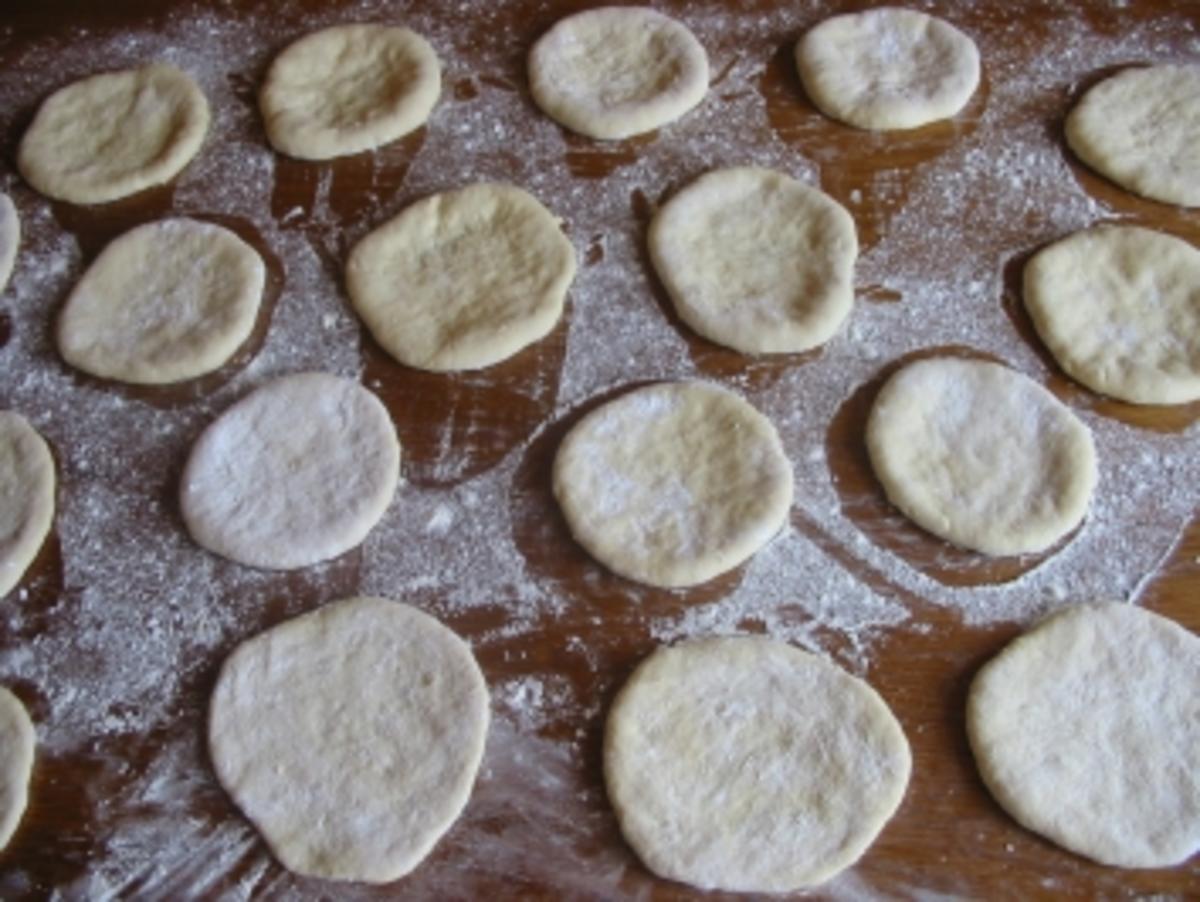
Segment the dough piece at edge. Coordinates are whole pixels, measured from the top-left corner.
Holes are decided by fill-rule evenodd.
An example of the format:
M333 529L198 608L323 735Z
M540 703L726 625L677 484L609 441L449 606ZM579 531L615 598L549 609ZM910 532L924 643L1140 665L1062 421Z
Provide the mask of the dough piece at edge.
M15 206L8 194L0 193L0 294L3 293L14 270L20 241L20 220Z
M56 478L54 458L47 443L24 417L14 411L0 411L0 597L7 595L20 581L37 556L53 524L55 505Z
M29 786L35 756L36 732L25 706L9 689L0 686L0 851L5 848L15 832L27 806Z

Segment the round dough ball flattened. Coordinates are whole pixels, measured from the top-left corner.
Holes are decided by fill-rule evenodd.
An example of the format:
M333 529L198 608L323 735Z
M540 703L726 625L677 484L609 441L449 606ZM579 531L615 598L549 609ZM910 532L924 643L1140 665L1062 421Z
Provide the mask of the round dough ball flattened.
M176 176L199 151L209 122L209 106L201 90L187 74L162 63L136 69L100 74L66 86L45 100L22 139L17 160L20 171L33 187L46 196L79 204L94 204L115 200L166 182Z
M967 724L971 746L984 780L1000 804L1023 825L1066 848L1107 865L1140 868L1176 866L1200 849L1200 639L1166 618L1123 603L1076 605L1053 616L1008 646L976 675L968 697Z
M1158 404L1184 403L1200 398L1200 251L1181 239L1138 227L1106 226L1078 232L1040 251L1029 261L1024 274L1024 302L1041 337L1067 374L1095 391L1133 403Z
M0 598L15 587L37 555L52 525L55 501L55 468L52 454L46 443L24 417L12 411L0 411Z
M14 269L20 238L20 222L15 206L7 194L0 193L0 292L3 292Z
M567 290L576 272L575 252L555 217L532 196L514 186L484 183L431 196L412 205L361 240L352 251L346 269L347 288L355 308L381 346L403 364L429 371L476 369L504 360L549 333L561 315Z
M848 212L828 196L775 171L755 168L735 168L710 172L681 191L661 208L650 226L649 245L652 261L681 318L698 333L717 343L745 353L781 353L806 351L827 341L848 316L853 302L853 268L858 249L854 222Z
M225 412L204 431L193 448L182 477L181 510L189 532L201 546L240 563L267 569L293 569L330 559L358 545L385 512L399 480L400 446L388 413L378 398L352 381L323 373L302 373L277 379L253 392Z
M6 846L16 829L27 806L28 792L34 757L36 738L34 727L22 702L6 688L0 687L0 851Z
M1124 188L1151 199L1179 205L1200 206L1200 66L1163 65L1122 71L1092 87L1066 117L1065 132L1068 144L1085 164Z
M795 53L798 70L810 98L826 115L850 125L870 130L896 130L913 128L953 116L964 107L976 89L980 78L980 62L977 47L967 35L943 20L912 10L897 8L882 8L828 18L813 28L798 42Z
M896 373L881 390L869 416L866 438L872 465L890 500L921 527L955 544L991 555L1011 555L1043 551L1082 522L1097 478L1094 446L1089 430L1071 411L1037 383L1001 365L975 360L936 358L911 363Z
M425 39L407 28L368 24L334 26L307 35L285 48L273 61L260 94L260 104L269 141L278 151L300 159L323 160L370 150L408 134L426 122L440 94L441 69L435 52Z
M553 467L553 490L574 536L584 548L611 570L630 579L662 588L696 585L739 565L767 543L786 521L793 490L792 470L773 425L737 395L715 386L696 382L668 383L635 390L590 413L571 429L559 449Z
M911 770L911 754L902 730L886 704L870 686L822 658L770 639L742 637L700 640L658 649L638 667L615 701L607 721L604 752L606 786L625 837L650 869L662 876L709 889L751 892L785 892L820 883L859 859L901 802Z
M288 870L307 876L378 883L394 880L414 869L457 818L466 804L482 757L489 719L487 686L467 644L438 621L407 605L378 598L355 598L335 603L287 622L241 644L224 663L210 703L209 747L218 778Z
M652 9L636 7L605 7L575 14L558 22L533 47L527 60L532 98L547 115L571 130L597 139L619 139L652 131L681 117L702 101L708 87L708 59L702 46L684 25Z
M90 267L69 296L58 323L58 346L64 360L79 369L99 377L141 384L164 384L194 378L221 367L250 335L256 319L265 282L265 266L256 251L229 230L209 223L182 218L153 222L131 230L110 243Z

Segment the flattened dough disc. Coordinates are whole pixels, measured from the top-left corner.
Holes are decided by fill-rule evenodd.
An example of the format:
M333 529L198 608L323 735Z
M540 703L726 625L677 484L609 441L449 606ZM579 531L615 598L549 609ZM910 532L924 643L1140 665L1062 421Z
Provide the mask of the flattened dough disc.
M34 758L36 735L32 722L22 702L6 688L0 686L0 850L5 848L16 829L27 806L28 792Z
M55 502L55 468L52 454L47 444L23 416L11 411L0 411L0 598L15 587L37 555L52 525Z

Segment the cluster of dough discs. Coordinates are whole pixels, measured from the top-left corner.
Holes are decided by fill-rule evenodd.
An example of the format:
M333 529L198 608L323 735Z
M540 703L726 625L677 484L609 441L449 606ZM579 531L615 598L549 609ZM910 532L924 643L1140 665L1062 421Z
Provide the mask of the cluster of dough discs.
M857 860L901 803L912 764L902 728L874 689L824 659L766 638L701 639L653 652L626 683L607 718L604 778L626 838L653 872L707 889L786 892L821 882ZM226 661L210 700L209 745L216 774L288 869L317 877L384 882L410 872L463 810L482 757L488 724L488 689L468 646L441 623L400 602L357 597L328 605L246 641ZM1187 858L1200 836L1199 641L1175 625L1126 605L1074 606L1022 637L978 674L969 699L969 735L987 785L1020 822L1081 854L1124 867L1160 866ZM553 463L553 490L573 535L600 563L628 579L669 589L705 582L745 562L787 524L793 494L792 469L774 425L731 390L687 380L631 390L589 412L570 429ZM1040 384L993 361L940 357L900 366L877 395L865 436L872 463L889 498L917 524L949 541L993 556L1045 552L1082 522L1098 475L1089 429ZM384 515L399 484L401 447L385 405L355 382L325 373L297 373L266 383L221 414L196 441L180 481L182 519L198 544L236 563L267 569L303 568L353 550ZM520 187L482 182L420 199L363 237L348 254L344 280L353 306L378 343L403 365L441 373L487 367L513 356L555 328L576 270L575 251L554 215ZM772 170L736 166L704 174L663 204L648 230L650 258L684 324L704 338L746 354L799 354L829 341L851 313L857 239L853 217L825 193ZM57 345L66 363L99 379L156 386L195 379L227 366L261 323L267 271L251 240L204 218L174 218L143 224L109 243L75 285L57 320ZM1200 398L1200 252L1179 239L1131 226L1097 226L1038 251L1025 269L1025 301L1041 337L1069 375L1098 392L1135 403L1180 403ZM28 183L46 196L78 205L109 202L173 180L200 150L210 117L203 90L183 71L155 64L76 81L45 100L21 142L17 162ZM314 162L375 149L424 125L440 96L441 63L425 38L403 27L352 23L304 35L274 57L258 98L268 141L279 153ZM651 9L613 6L570 15L548 30L528 53L529 90L540 109L566 128L597 140L618 140L667 126L703 101L710 77L705 50L685 25ZM947 22L916 11L885 8L827 18L798 41L794 59L808 97L827 116L862 130L912 129L958 114L979 86L980 57L972 40ZM1087 165L1130 190L1167 203L1199 205L1200 73L1192 66L1130 68L1088 90L1066 120L1067 142ZM54 517L55 467L48 445L20 414L0 412L0 595L14 587L39 550ZM19 700L0 689L0 847L25 807L34 731ZM13 267L19 231L14 205L0 194L0 290Z

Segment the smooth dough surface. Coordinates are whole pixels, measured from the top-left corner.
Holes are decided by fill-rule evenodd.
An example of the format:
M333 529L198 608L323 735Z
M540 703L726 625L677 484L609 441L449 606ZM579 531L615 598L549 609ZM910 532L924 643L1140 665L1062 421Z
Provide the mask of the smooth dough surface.
M265 283L265 267L257 252L229 229L197 220L181 218L153 222L133 229L111 242L90 266L70 294L58 321L57 340L61 356L74 367L99 377L141 384L165 384L193 378L220 368L248 338L255 323Z
M0 411L0 598L15 587L37 555L52 525L55 503L55 469L53 457L47 444L23 416L11 411Z
M1082 522L1098 475L1090 430L1064 405L1036 382L1006 367L991 362L936 357L908 364L889 379L879 394L869 415L866 438L872 465L890 500L919 526L955 544L991 555L1013 555L1043 551Z
M163 63L140 68L96 75L68 85L49 97L42 105L20 143L17 162L21 173L38 192L53 198L79 204L110 202L175 178L200 149L210 118L207 99L189 75Z
M978 86L981 63L976 45L967 35L945 21L914 10L895 8L877 9L829 17L807 32L797 44L795 55L797 67L809 97L826 115L852 126L874 130L910 129L956 115L966 104Z
M1154 200L1186 206L1200 206L1200 66L1163 65L1125 70L1091 87L1067 116L1064 133L1071 148L1085 164L1125 189Z
M218 779L289 870L308 876L379 883L395 880L415 868L458 817L467 801L482 757L489 720L488 691L468 645L440 622L408 605L379 598L356 598L334 603L273 628L241 644L224 663L209 706L209 748Z
M531 49L527 63L532 97L545 113L570 130L598 139L619 139L651 131L678 119L701 102L708 88L708 61L703 47L686 26L663 14L644 7L604 7L571 15L559 21Z
M1002 806L1024 826L1077 853L1111 866L1154 868L1176 865L1200 850L1200 639L1166 618L1127 604L1106 603L1073 606L1055 615L1009 645L977 674L969 692L967 718L971 746L985 783Z
M237 562L266 569L294 569L333 558L358 545L381 517L392 499L399 479L400 446L388 412L374 395L348 379L315 372L281 377L261 387L228 409L201 434L190 454L181 482L181 511L189 532L200 545Z
M505 359L546 335L558 321L576 268L575 252L556 218L529 193L510 185L484 183L430 196L412 205L362 239L351 252L346 269L347 288L354 306L379 344L401 363L426 371L452 371L485 367Z
M7 194L0 193L0 294L4 291L14 269L20 240L20 221L15 206Z
M623 834L649 868L661 876L708 889L749 892L786 892L821 883L860 858L897 808L905 792L912 764L907 739L889 708L870 686L820 657L764 637L700 639L657 650L638 667L616 698L605 727L604 766L607 792L617 812Z
M682 190L662 207L650 225L649 244L652 261L683 321L707 339L746 353L781 353L806 351L828 340L848 316L853 302L853 269L858 249L854 222L848 212L828 196L781 173L759 168L733 168L708 173Z
M739 565L769 541L785 524L793 494L792 470L773 425L744 400L723 388L700 382L678 382L636 389L592 411L571 429L558 449L553 468L553 490L574 536L585 549L608 568L632 580L662 587L696 585Z
M6 688L0 686L0 850L4 849L13 835L27 806L28 792L34 758L36 738L34 727L22 702Z
M1027 264L1024 275L1024 302L1041 337L1065 371L1076 380L1105 395L1139 404L1176 404L1200 399L1200 250L1179 238L1134 226L1103 226L1075 233L1038 252Z
M322 160L369 150L402 137L425 123L440 95L441 68L434 50L423 37L406 28L373 24L352 24L330 27L306 35L285 48L271 64L259 98L268 138L275 150L300 159Z

